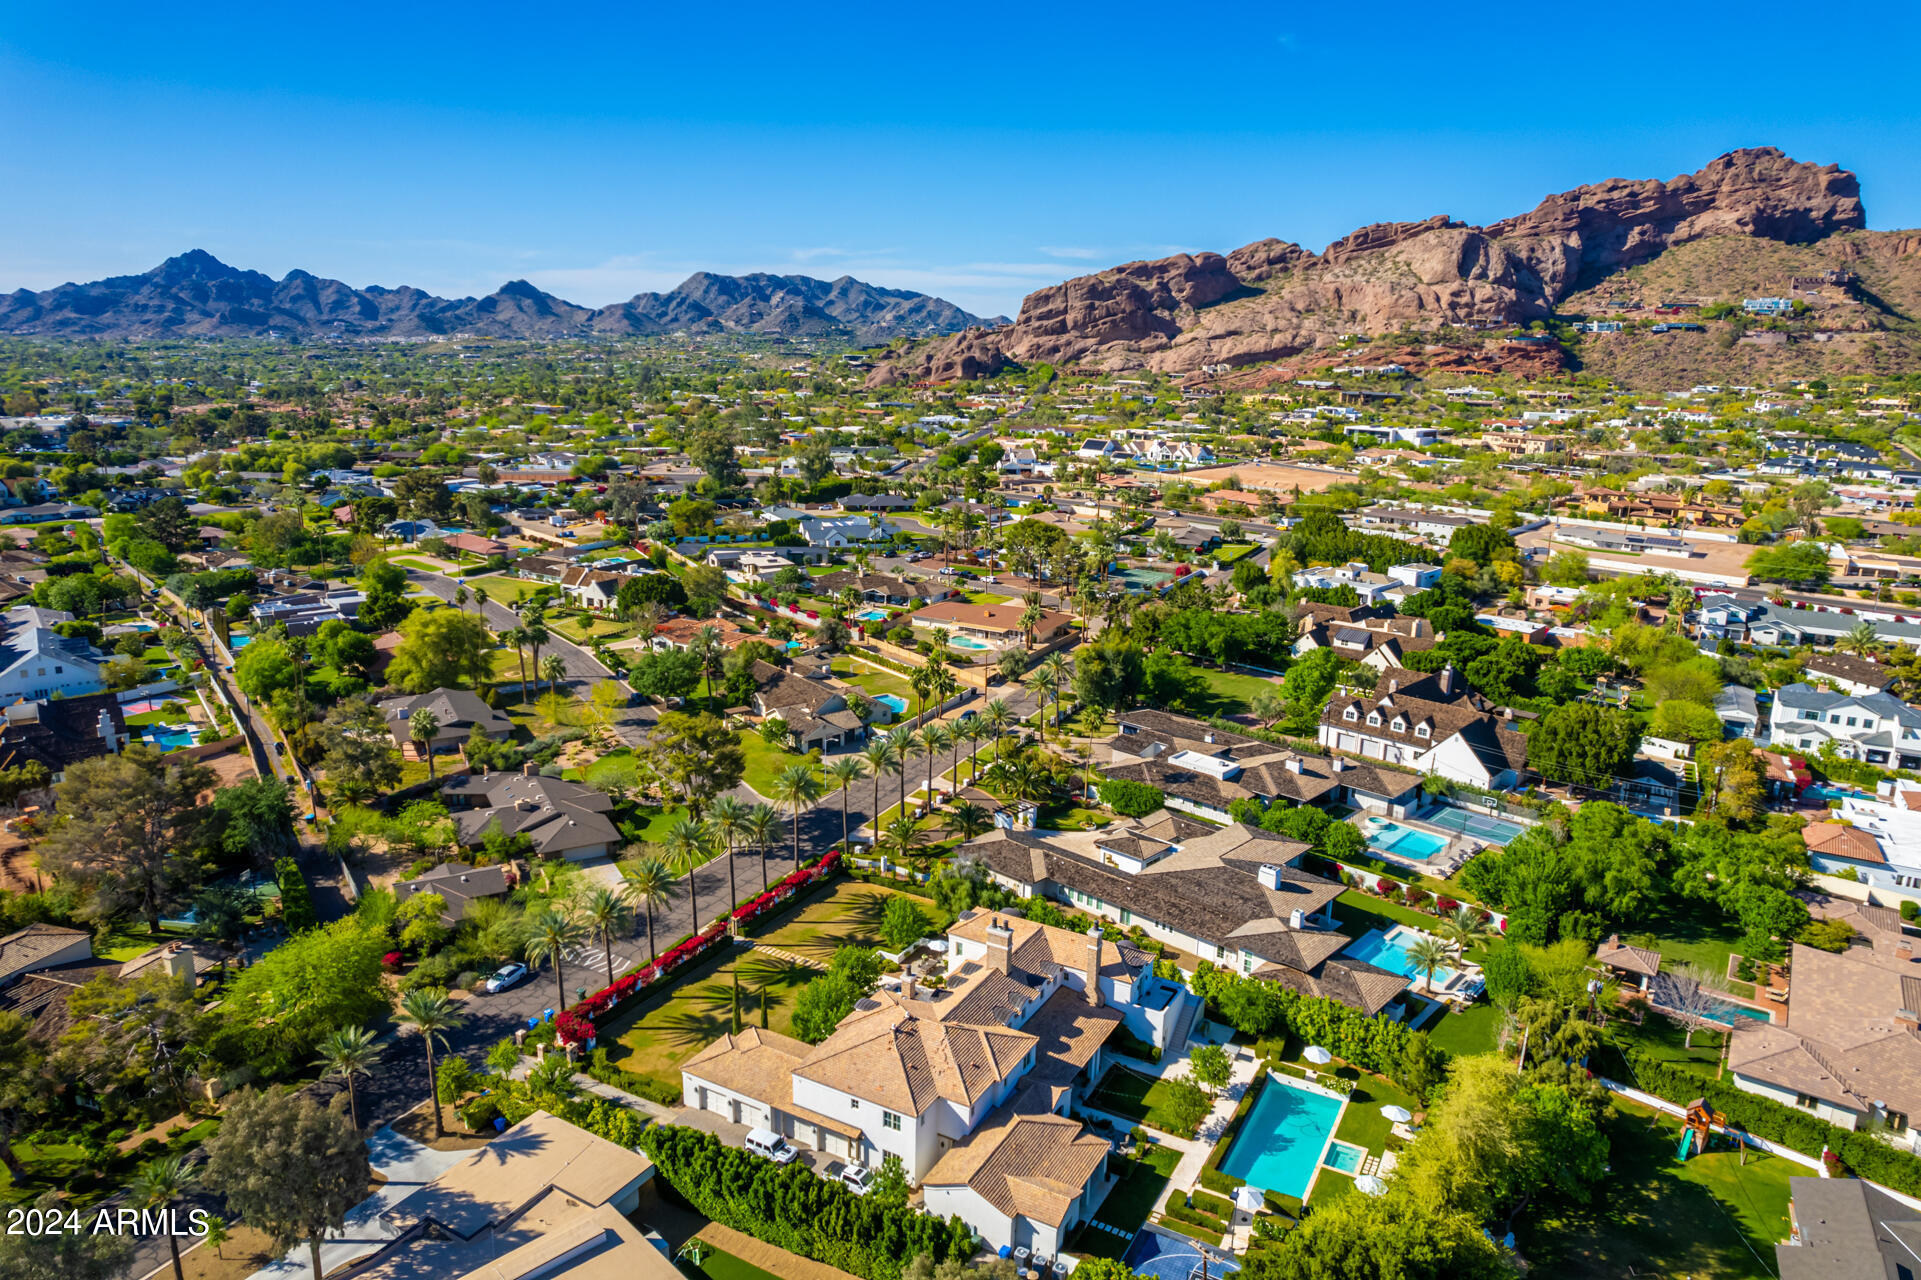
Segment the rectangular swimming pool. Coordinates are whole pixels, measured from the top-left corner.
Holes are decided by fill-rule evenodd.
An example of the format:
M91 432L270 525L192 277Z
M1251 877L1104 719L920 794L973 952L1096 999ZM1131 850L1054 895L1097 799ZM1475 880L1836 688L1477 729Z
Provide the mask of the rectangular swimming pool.
M874 696L873 701L889 708L896 718L903 716L907 713L909 705L906 699L898 695L890 694L879 694Z
M1418 981L1424 976L1420 968L1410 959L1409 948L1421 936L1417 930L1398 925L1390 931L1371 930L1344 948L1341 954ZM1438 967L1433 974L1433 984L1437 987L1445 986L1455 975L1455 971L1447 967Z
M1390 821L1379 821L1378 826L1370 819L1366 843L1378 854L1406 862L1428 863L1447 849L1447 841L1438 835Z
M1305 1199L1344 1105L1340 1098L1294 1086L1271 1075L1220 1166L1223 1171L1265 1191Z

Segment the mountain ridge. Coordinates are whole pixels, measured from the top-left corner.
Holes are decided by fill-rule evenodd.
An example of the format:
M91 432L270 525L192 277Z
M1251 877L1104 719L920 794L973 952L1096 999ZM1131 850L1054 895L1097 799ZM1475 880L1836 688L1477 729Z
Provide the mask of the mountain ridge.
M698 333L754 333L774 336L845 337L862 344L938 335L988 323L941 298L869 284L844 275L833 281L768 273L729 276L700 271L666 293L647 292L602 308L580 306L516 278L485 297L442 298L410 285L355 287L296 268L277 281L261 272L231 266L201 248L168 258L147 272L0 295L0 333L77 337L248 337L267 336L428 337L460 334L509 339L648 335L687 330Z
M1456 326L1493 328L1547 318L1572 294L1679 245L1722 234L1807 244L1842 231L1866 230L1857 177L1847 170L1792 160L1776 147L1732 151L1674 180L1610 179L1549 196L1529 212L1478 227L1447 217L1363 226L1316 252L1272 237L1223 254L1208 252L1122 264L1028 294L1013 325L991 330L975 328L887 353L869 376L869 385L988 377L1013 362L1078 362L1113 371L1140 369L1176 374L1267 362L1337 345L1347 336Z

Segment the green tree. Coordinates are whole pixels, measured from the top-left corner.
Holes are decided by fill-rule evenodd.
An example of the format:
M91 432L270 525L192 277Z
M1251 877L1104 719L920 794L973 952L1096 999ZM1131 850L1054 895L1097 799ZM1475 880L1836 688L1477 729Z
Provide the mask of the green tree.
M127 1188L128 1203L133 1209L164 1215L197 1181L198 1172L181 1156L167 1156L146 1161ZM177 1235L168 1230L165 1235L169 1247L175 1280L184 1280Z
M387 672L389 681L410 693L423 693L439 688L454 688L477 683L491 676L491 637L482 619L457 610L431 609L415 611L400 624L401 641L395 650Z
M1557 706L1536 722L1529 737L1528 763L1546 778L1598 790L1608 789L1629 772L1640 737L1631 717L1620 711L1583 702Z
M567 955L581 945L586 931L572 915L549 907L529 917L526 951L529 961L535 964L550 960L553 964L557 995L556 1009L566 1009L564 967Z
M120 753L81 761L69 767L57 790L59 819L38 852L44 868L88 892L91 912L106 920L130 911L146 921L150 932L157 933L162 913L173 906L192 885L196 867L187 852L197 845L206 823L199 796L214 783L214 773L204 766L135 742Z
M357 1100L357 1077L368 1074L379 1055L374 1031L366 1027L339 1027L321 1040L313 1065L320 1068L324 1076L337 1076L343 1081L347 1094L349 1116L356 1129L360 1128Z
M359 585L364 598L356 613L356 620L376 632L383 632L393 627L409 614L411 607L404 599L407 583L406 570L382 557L370 561L362 568Z
M580 904L579 921L589 935L602 943L608 986L613 985L615 977L611 946L614 936L624 936L631 922L632 905L625 892L601 886L590 891Z
M388 732L384 715L369 697L355 695L336 704L312 731L312 739L319 752L328 797L336 801L363 801L395 786L401 778L401 763Z
M1211 1110L1211 1103L1199 1083L1192 1079L1183 1077L1164 1081L1166 1095L1159 1107L1171 1131L1186 1137L1192 1137Z
M1193 1049L1189 1055L1189 1068L1192 1079L1207 1088L1211 1095L1216 1095L1228 1084L1231 1077L1231 1061L1226 1051L1220 1045L1208 1044Z
M408 720L408 738L429 765L429 779L434 779L434 740L441 727L440 722L430 709L422 707L413 712Z
M134 1238L109 1232L55 1230L37 1233L20 1230L0 1234L0 1280L116 1280L124 1273L133 1255ZM61 1191L49 1191L34 1201L31 1207L64 1217L75 1208Z
M704 713L691 715L678 712L662 713L646 750L656 764L662 777L678 791L696 819L701 816L707 803L716 795L736 787L745 775L746 757L734 732L715 716Z
M280 1070L309 1055L328 1033L338 1028L364 1025L387 1005L382 982L382 958L389 946L384 935L351 916L295 935L254 962L229 984L226 1008L232 1023L244 1035L250 1057L265 1071Z
M774 779L772 785L773 798L791 809L794 865L797 869L801 864L799 823L801 815L815 804L823 795L823 785L819 774L808 764L796 764L783 769Z
M251 1090L226 1102L220 1129L205 1143L208 1159L204 1180L225 1196L229 1209L250 1226L266 1234L278 1252L307 1241L314 1275L323 1275L319 1252L326 1233L343 1229L347 1213L367 1195L372 1174L362 1134L341 1111L329 1110L298 1094Z
M396 1016L398 1022L420 1037L423 1046L430 1107L434 1117L435 1139L445 1137L438 1098L434 1057L436 1044L445 1047L449 1033L465 1024L466 1020L443 990L422 987L406 992L401 998Z
M880 926L880 937L890 950L899 953L926 935L929 923L925 916L911 898L901 894L889 895L883 910Z
M1391 1190L1385 1197L1346 1195L1319 1207L1272 1247L1250 1252L1244 1270L1247 1280L1512 1280L1514 1272L1496 1244L1481 1233L1481 1223L1469 1214L1442 1211L1420 1204L1408 1195Z
M235 657L234 677L242 692L255 703L268 702L278 690L298 687L305 677L301 664L287 643L273 635L263 635L257 637Z

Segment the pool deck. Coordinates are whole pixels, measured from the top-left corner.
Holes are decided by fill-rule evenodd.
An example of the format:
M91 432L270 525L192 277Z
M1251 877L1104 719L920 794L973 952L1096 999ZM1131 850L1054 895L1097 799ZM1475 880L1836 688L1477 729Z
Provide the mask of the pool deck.
M1157 1144L1181 1152L1181 1159L1171 1174L1167 1185L1185 1193L1197 1187L1203 1166L1225 1130L1241 1098L1258 1072L1258 1061L1249 1047L1224 1044L1230 1054L1230 1079L1199 1126L1197 1139L1187 1139L1156 1129L1147 1129ZM1184 1078L1190 1073L1184 1045L1177 1056L1171 1046L1158 1064L1128 1060L1127 1067L1141 1075L1166 1079ZM1082 1110L1111 1119L1125 1131L1137 1122L1083 1104Z

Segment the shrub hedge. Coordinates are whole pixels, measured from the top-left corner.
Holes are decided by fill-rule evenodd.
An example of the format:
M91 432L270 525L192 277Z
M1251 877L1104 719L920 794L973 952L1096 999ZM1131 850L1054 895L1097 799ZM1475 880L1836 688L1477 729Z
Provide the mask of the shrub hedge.
M283 922L290 933L317 926L318 921L307 883L294 857L283 857L275 862L275 874L281 896Z
M1682 1107L1700 1097L1727 1117L1729 1124L1807 1155L1819 1157L1824 1148L1830 1149L1855 1175L1910 1195L1921 1195L1921 1158L1896 1149L1870 1134L1840 1128L1800 1110L1742 1090L1727 1081L1703 1078L1635 1048L1622 1051L1632 1070L1639 1089Z

